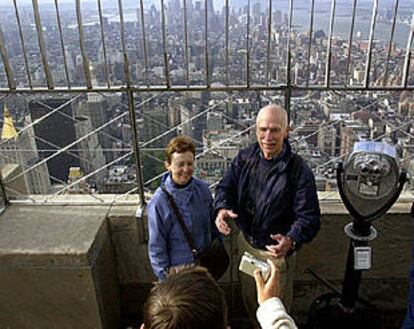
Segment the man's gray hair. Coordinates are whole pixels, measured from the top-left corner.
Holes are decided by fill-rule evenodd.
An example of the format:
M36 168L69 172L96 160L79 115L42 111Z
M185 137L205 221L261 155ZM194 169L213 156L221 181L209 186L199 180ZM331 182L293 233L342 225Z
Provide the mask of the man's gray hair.
M264 112L271 111L277 113L284 127L288 127L288 117L287 113L285 109L279 105L275 104L269 104L262 108L258 113L256 120L256 125L257 125L260 118L263 114Z

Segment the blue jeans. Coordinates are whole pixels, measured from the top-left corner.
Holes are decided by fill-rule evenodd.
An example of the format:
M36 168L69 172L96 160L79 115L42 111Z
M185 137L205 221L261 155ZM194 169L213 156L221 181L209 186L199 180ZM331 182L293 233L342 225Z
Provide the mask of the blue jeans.
M414 260L413 260L411 265L410 272L410 277L409 290L408 297L407 312L406 317L402 325L402 329L414 329Z

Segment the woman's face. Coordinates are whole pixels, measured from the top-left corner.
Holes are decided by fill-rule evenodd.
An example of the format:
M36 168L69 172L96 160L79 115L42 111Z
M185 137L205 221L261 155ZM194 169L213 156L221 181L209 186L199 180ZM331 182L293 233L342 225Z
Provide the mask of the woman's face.
M188 183L193 175L194 161L194 154L190 151L186 151L188 152L180 153L176 152L171 155L171 163L166 163L166 169L170 171L172 175L172 178L175 183L179 185L184 185Z

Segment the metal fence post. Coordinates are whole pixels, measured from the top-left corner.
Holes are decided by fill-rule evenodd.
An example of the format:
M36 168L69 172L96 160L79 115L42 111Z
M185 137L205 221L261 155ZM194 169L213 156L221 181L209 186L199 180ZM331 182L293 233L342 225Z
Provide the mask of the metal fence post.
M4 211L8 204L10 203L6 193L5 184L4 186L3 178L1 172L0 173L0 191L1 195L0 196L2 203L1 201L0 208L0 214Z
M138 186L138 190L140 197L140 204L143 208L145 205L144 189L143 182L143 177L141 164L139 144L139 140L136 122L135 108L135 104L134 99L133 92L130 88L127 90L128 102L128 107L131 124L132 132L133 152L134 152L136 172L136 179Z

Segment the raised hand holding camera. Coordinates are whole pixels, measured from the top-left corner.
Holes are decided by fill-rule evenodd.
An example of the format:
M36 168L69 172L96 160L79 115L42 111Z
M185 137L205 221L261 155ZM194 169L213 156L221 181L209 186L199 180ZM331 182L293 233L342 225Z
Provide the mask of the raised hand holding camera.
M255 276L255 271L258 270L265 281L269 278L271 269L269 265L269 264L264 261L260 260L249 253L248 252L244 252L239 266L239 270L246 274L247 274L253 277Z
M270 277L265 281L259 270L254 271L254 276L256 283L257 291L257 295L259 306L265 301L273 297L280 297L279 276L279 272L273 262L269 258L267 261L270 271Z

